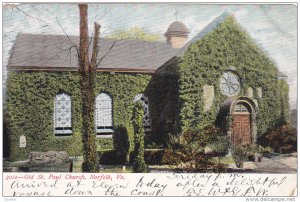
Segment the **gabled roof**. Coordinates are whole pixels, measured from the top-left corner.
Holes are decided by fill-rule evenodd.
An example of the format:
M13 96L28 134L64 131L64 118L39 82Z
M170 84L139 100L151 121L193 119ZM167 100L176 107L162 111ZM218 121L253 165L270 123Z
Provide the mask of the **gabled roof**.
M14 45L8 65L8 69L23 70L54 70L59 71L74 70L74 71L78 69L77 53L76 48L71 48L75 43L78 47L79 41L79 37L75 36L69 36L69 40L66 35L52 35L30 34L19 34ZM100 38L99 43L100 47L99 50L98 59L104 58L97 67L97 71L140 72L154 72L159 67L175 55L178 50L172 48L169 44L161 42L150 42L139 40L119 40L103 38ZM90 43L90 49L93 46ZM92 51L90 50L90 55Z
M210 23L201 31L187 43L182 47L178 53L178 56L180 56L186 51L189 46L197 41L201 40L201 39L209 33L213 31L216 28L229 16L230 16L230 13L226 12L223 13L223 14L216 18Z
M97 67L97 71L120 72L130 72L153 73L160 67L175 57L183 55L190 45L200 40L215 29L228 17L232 14L225 12L210 23L199 33L180 49L172 48L168 43L160 42L152 42L130 39L124 40L120 40L104 38L100 38L99 43L100 47L98 57L101 61ZM78 69L77 53L75 48L70 48L75 44L78 48L79 40L79 36L53 35L30 34L19 34L14 45L8 65L8 69L19 70L32 70L77 71ZM287 77L286 75L279 71L278 72L277 77ZM91 55L91 50L92 44L90 44L89 54Z

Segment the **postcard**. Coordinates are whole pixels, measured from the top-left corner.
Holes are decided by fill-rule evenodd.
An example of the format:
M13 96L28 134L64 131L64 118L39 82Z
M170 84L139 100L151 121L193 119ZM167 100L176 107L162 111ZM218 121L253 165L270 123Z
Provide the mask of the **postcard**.
M6 201L24 199L28 197L52 197L143 196L241 197L250 197L254 201L270 200L274 197L283 197L281 201L294 201L297 196L297 66L298 9L297 3L274 4L262 3L257 4L181 3L2 3L3 77L3 153L2 196Z

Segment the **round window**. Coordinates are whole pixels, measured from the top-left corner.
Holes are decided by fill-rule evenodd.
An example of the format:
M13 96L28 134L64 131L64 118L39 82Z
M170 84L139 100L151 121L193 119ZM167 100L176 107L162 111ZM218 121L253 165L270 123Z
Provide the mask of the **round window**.
M240 91L241 88L240 83L239 77L234 73L230 71L227 71L226 73L225 71L220 79L220 84L221 92L225 95L229 96L233 96L237 95Z

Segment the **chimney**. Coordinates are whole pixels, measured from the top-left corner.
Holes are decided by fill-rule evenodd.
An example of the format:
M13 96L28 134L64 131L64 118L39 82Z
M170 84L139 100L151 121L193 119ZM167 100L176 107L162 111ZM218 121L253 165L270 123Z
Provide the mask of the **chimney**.
M188 38L188 35L190 32L186 26L181 22L179 21L175 21L169 26L167 32L165 33L166 41L166 42L172 46L172 48L179 48L183 47L186 43Z

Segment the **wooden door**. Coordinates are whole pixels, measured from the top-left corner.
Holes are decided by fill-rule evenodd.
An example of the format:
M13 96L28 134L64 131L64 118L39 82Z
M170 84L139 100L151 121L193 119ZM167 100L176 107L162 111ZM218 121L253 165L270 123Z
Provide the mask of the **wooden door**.
M250 124L250 114L234 114L233 117L233 128L232 143L235 145L239 144L240 145L248 145L252 143L251 133Z

